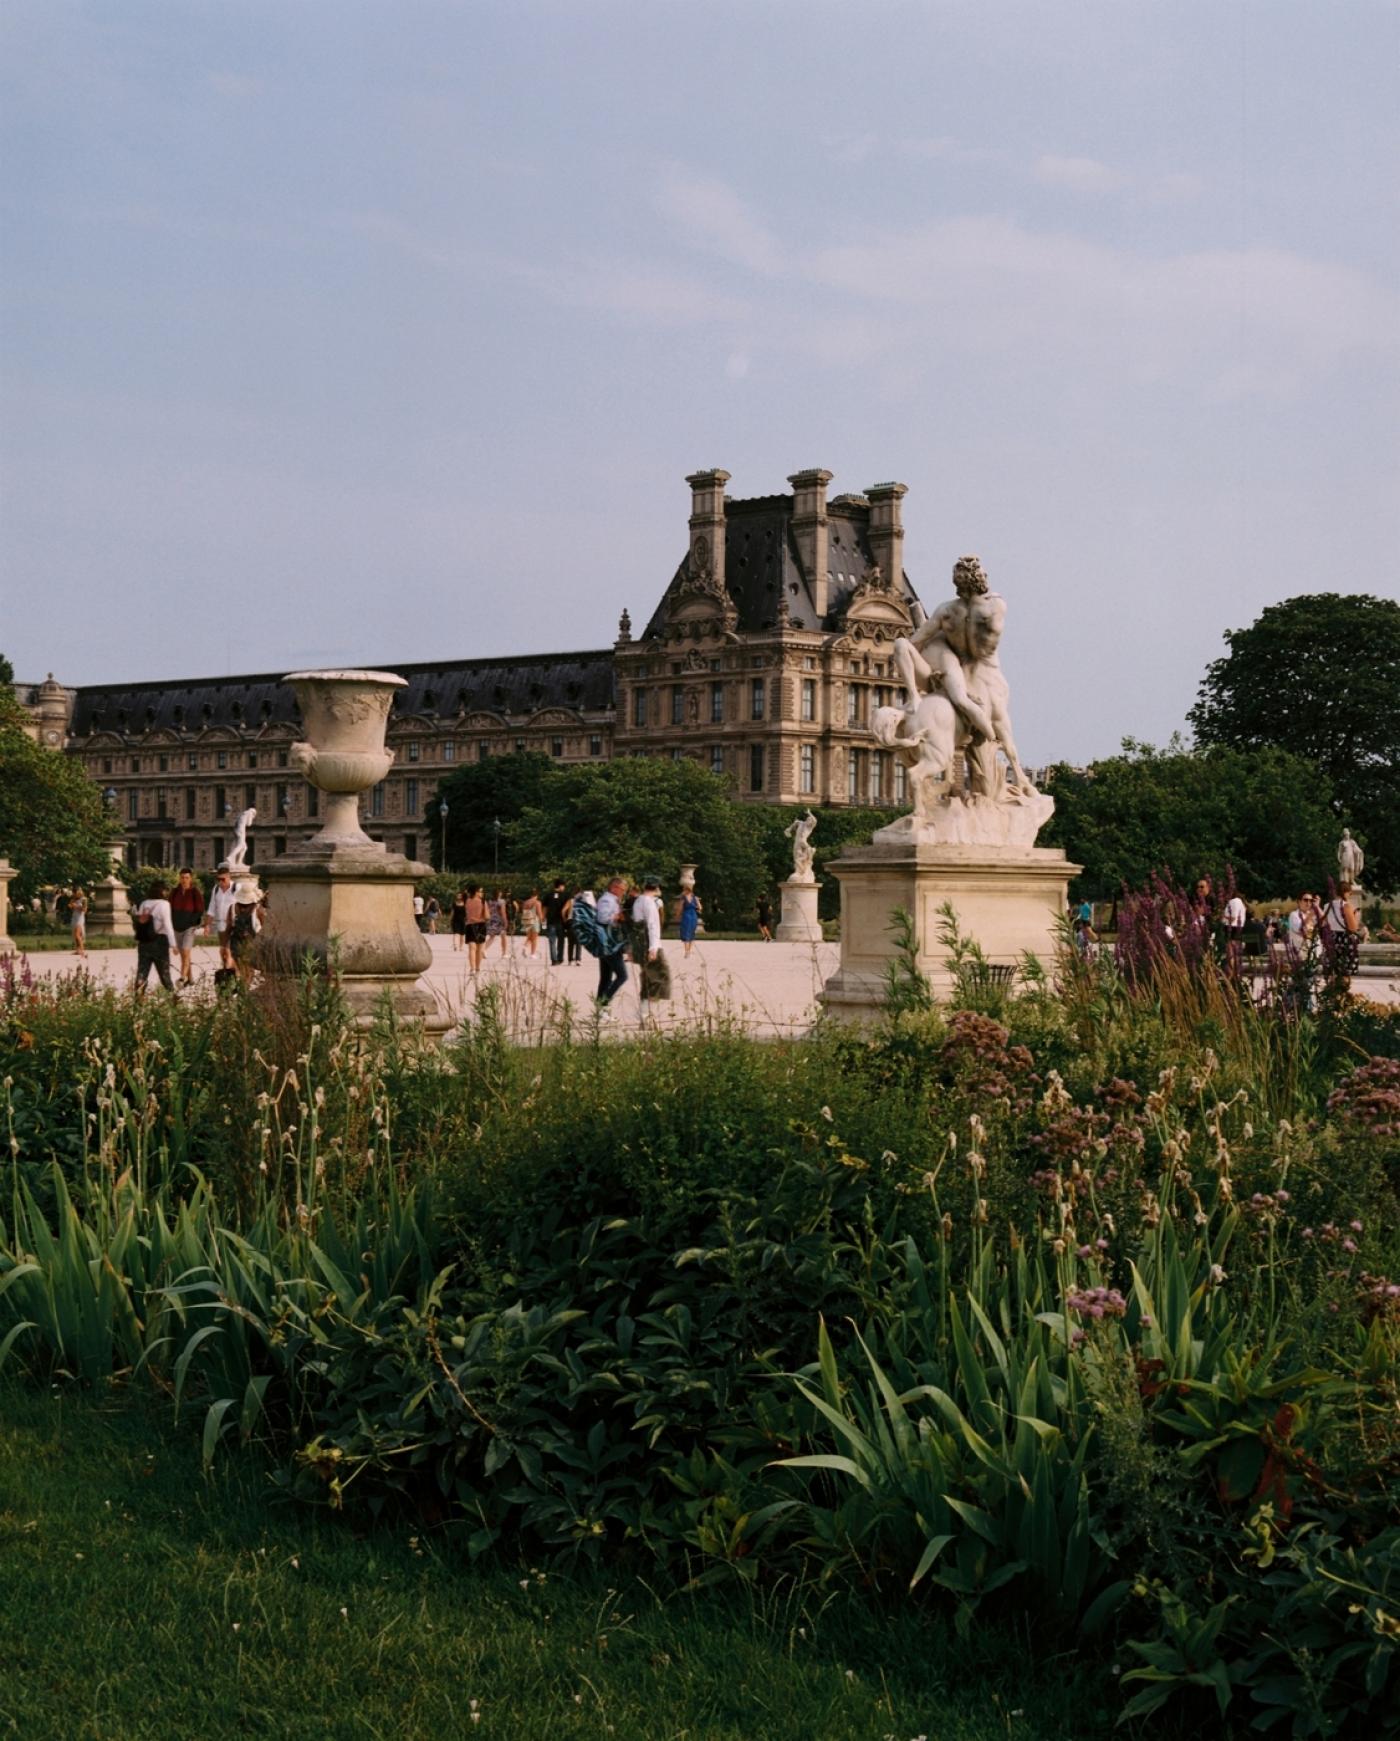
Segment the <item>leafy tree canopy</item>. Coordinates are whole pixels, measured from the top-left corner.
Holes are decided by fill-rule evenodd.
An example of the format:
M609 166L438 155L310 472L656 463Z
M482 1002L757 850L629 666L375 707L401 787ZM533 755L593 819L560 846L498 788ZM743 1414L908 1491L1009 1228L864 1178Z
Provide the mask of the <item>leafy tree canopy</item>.
M0 686L0 856L7 857L20 874L10 885L11 900L24 904L46 885L78 883L88 885L107 874L110 860L105 845L110 830L99 791L76 761L32 742L24 730L27 715L7 686Z
M764 864L753 813L730 798L726 783L690 760L630 759L555 768L536 805L523 812L512 838L512 864L536 868L542 877L559 875L574 883L596 885L615 872L639 878L654 871L669 894L675 891L680 863L698 863L697 890L712 922L733 924L751 911L764 879Z
M541 802L544 791L557 771L556 763L540 753L516 753L464 765L438 784L437 793L426 805L434 863L440 863L442 838L440 804L447 801L447 864L455 868L483 870L494 862L495 822L501 822L501 865L517 862L514 849L516 826L524 810Z
M1081 773L1061 764L1050 777L1057 810L1040 838L1043 845L1059 845L1084 868L1075 885L1075 894L1105 900L1161 871L1188 885L1202 874L1220 875L1229 864L1246 899L1265 899L1298 894L1305 885L1325 889L1327 875L1335 875L1336 819L1329 782L1316 764L1278 748L1190 750L1175 738L1165 751L1127 739L1120 755L1097 762Z
M1189 717L1199 743L1245 750L1272 744L1316 763L1329 781L1336 817L1349 816L1368 855L1366 882L1375 889L1400 885L1400 603L1367 595L1326 593L1296 597L1267 608L1251 627L1226 633L1229 655L1210 664Z

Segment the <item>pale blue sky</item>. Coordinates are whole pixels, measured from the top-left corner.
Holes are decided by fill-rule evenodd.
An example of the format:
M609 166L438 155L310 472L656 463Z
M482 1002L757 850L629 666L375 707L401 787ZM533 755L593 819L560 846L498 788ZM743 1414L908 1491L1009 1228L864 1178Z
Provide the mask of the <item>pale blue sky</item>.
M861 4L502 0L496 4L4 0L0 13L0 639L21 674L84 682L607 645L623 605L644 621L686 547L687 471L722 464L736 496L775 492L797 468L828 466L837 492L893 477L908 483L906 567L926 599L944 596L954 558L975 550L1011 605L1005 656L1025 759L1084 758L1177 728L1224 630L1301 590L1400 590L1400 9L1381 0Z

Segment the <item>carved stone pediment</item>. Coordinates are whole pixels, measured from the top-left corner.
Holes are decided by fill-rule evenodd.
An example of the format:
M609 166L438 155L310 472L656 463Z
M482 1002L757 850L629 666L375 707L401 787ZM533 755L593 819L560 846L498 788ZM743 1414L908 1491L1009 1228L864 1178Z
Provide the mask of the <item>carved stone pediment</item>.
M585 724L582 715L572 710L558 707L545 707L530 716L527 724L532 727L540 727L554 725L568 726L572 727Z
M485 710L475 710L463 716L461 722L462 729L509 729L509 722L503 715Z

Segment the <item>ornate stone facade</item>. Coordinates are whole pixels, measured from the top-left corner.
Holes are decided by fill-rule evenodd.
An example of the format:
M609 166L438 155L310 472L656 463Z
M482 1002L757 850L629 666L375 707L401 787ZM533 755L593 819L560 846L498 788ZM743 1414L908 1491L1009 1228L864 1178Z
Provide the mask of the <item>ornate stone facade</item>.
M812 469L792 475L793 494L732 501L723 493L730 474L716 470L693 474L688 550L643 632L634 638L627 611L612 649L387 667L408 680L396 697L386 739L395 765L364 801L366 829L411 860L435 853L424 810L441 780L463 763L518 750L538 751L566 764L626 755L689 756L729 779L737 796L759 802L896 805L904 802L904 768L870 734L874 710L898 698L892 646L922 614L903 567L902 483L827 499L830 472ZM137 685L16 685L41 738L77 757L110 798L126 834L129 861L212 867L224 855L236 815L254 806L253 859L276 857L319 828L318 801L291 754L301 731L294 697L279 673Z

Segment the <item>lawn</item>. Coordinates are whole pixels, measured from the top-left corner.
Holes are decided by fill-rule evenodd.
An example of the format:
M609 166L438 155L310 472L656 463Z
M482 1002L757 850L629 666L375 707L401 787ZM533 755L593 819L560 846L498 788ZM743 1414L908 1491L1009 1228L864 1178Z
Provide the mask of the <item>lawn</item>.
M170 1431L149 1405L129 1396L103 1403L87 1393L0 1388L0 1732L40 1741L211 1741L245 1735L356 1740L374 1737L664 1738L678 1741L991 1741L991 1737L1067 1737L1107 1731L1111 1692L1077 1671L1072 1681L1051 1663L1033 1666L1008 1634L979 1632L964 1645L926 1614L889 1615L818 1585L781 1580L770 1589L683 1593L656 1576L465 1563L450 1534L414 1536L402 1530L355 1531L345 1520L278 1501L263 1469L243 1457L202 1476L195 1431Z

